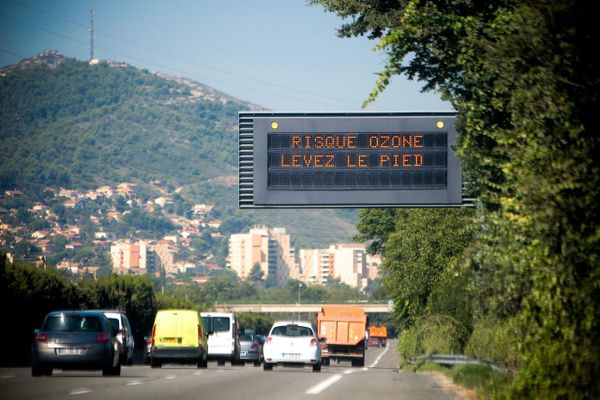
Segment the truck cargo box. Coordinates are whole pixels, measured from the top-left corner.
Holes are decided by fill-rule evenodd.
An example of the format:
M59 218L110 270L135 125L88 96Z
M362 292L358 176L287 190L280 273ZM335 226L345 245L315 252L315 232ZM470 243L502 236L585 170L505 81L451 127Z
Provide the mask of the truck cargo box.
M351 359L353 366L360 366L364 365L366 330L367 318L363 308L358 306L323 306L317 317L317 324L319 337L327 339L322 355L325 360L325 366L329 361L329 359Z

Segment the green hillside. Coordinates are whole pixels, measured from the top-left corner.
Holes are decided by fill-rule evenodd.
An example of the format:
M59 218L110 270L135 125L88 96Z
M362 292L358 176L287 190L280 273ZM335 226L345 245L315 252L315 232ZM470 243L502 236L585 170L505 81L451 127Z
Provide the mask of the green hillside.
M228 234L255 224L283 226L293 233L295 242L307 246L323 246L336 241L349 241L354 233L355 213L324 210L308 211L238 211L236 198L237 112L259 107L233 98L199 83L152 73L123 64L103 62L97 65L66 58L55 52L45 52L38 56L0 70L0 189L17 188L39 193L45 186L84 189L122 182L137 182L151 195L157 187L179 192L188 202L206 201L215 204Z

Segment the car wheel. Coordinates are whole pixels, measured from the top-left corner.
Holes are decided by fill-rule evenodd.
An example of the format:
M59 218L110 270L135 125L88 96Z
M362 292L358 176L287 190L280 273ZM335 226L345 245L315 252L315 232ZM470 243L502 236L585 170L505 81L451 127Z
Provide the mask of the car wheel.
M46 367L42 369L42 374L45 376L52 376L53 370L54 369L50 367Z
M313 364L312 367L312 371L315 372L321 372L321 363L316 363L318 364Z
M360 358L358 359L352 359L351 364L354 367L360 367L364 366L364 358Z
M207 359L203 358L200 358L197 364L197 368L204 369L206 369L208 365L208 363Z
M263 370L266 371L272 371L273 369L273 365L265 362L263 365Z

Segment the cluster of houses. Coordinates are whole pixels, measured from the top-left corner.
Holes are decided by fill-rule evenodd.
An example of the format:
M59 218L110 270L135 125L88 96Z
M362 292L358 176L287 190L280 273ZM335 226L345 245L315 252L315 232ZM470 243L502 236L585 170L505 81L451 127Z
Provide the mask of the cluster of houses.
M80 248L91 247L95 254L102 253L109 256L111 272L122 275L140 275L149 273L175 280L182 275L198 284L206 283L209 271L225 269L223 265L218 265L211 253L200 254L192 247L194 238L209 236L225 247L225 239L220 231L222 221L210 218L213 204L195 204L184 217L166 212L172 201L169 193L144 201L136 193L137 184L120 182L116 187L104 186L86 192L68 189L45 189L49 204L35 203L28 210L37 227L44 228L31 231L28 225L18 223L17 210L3 208L0 197L0 249L5 248L13 258L13 250L22 242L37 248L35 263L46 268L49 256L60 254L60 259L53 257L55 266L69 276L96 279L99 266L93 265L84 257L72 257ZM283 287L291 278L310 284L324 284L334 278L355 288L364 289L378 274L380 259L367 254L365 246L361 244L334 244L324 249L293 249L291 237L284 228L253 227L249 232L234 234L227 238L228 256L225 265L243 279L248 279L256 267L260 268L263 279ZM110 231L110 221L121 221L131 207L139 207L152 214L158 207L177 229L158 240L151 240L132 237L120 238ZM57 204L62 205L66 214L71 209L85 209L86 202L95 201L104 207L86 208L85 221L70 219L71 224L60 224L61 219L53 210ZM24 196L23 191L9 190L4 193L5 198ZM117 209L115 199L130 206Z
M143 207L148 212L153 212L157 207L164 210L171 202L168 194L143 202L136 192L137 185L132 183L120 183L116 187L102 186L94 190L82 191L62 188L58 189L50 188L45 189L48 205L37 201L28 210L37 226L44 228L33 230L18 220L17 210L4 208L0 199L0 249L4 248L12 259L15 255L14 249L22 242L37 248L35 260L38 265L46 266L46 261L51 255L63 252L66 256L55 264L57 268L73 276L86 276L96 278L99 266L74 261L70 256L70 252L89 245L96 251L104 252L111 255L112 268L115 273L137 274L149 272L158 274L162 271L170 277L196 268L196 264L188 260L176 261L175 256L181 248L190 247L194 237L198 237L207 232L216 240L224 237L219 231L222 221L208 218L213 207L209 204L197 204L193 206L190 218L164 213L176 228L176 233L171 234L158 241L139 241L132 238L120 239L106 227L106 221L121 221L127 210L120 212L113 206L102 212L101 208L89 216L89 221L61 225L60 218L49 204L61 204L68 213L70 209L83 208L87 201L108 201L123 198L129 206ZM6 190L3 198L16 198L26 195L21 190ZM212 255L205 254L205 267L211 269L220 268L211 263ZM140 248L149 252L140 256Z

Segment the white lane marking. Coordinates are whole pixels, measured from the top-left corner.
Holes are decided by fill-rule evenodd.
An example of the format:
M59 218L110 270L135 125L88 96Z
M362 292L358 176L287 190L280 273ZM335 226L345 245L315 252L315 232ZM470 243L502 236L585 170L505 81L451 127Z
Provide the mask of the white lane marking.
M324 381L312 387L306 391L306 394L316 395L317 394L321 393L321 392L337 382L341 379L342 379L342 375L341 374L337 374L332 376Z
M82 394L91 393L92 391L91 389L87 388L77 388L72 390L67 394L72 395L78 395Z
M176 377L172 375L168 375L170 376L166 376L165 379L170 380L175 379Z
M203 372L196 372L192 375L197 376L203 374Z
M344 375L347 375L351 374L357 370L347 369L349 370L345 370L344 373Z
M5 376L1 376L0 378L3 379L15 378L15 375L3 375Z
M386 346L385 350L379 355L376 359L368 368L373 368L380 360L383 356L384 355L385 355L389 348L389 346Z
M130 386L139 385L143 383L140 381L132 381L130 382L129 382L125 385Z

